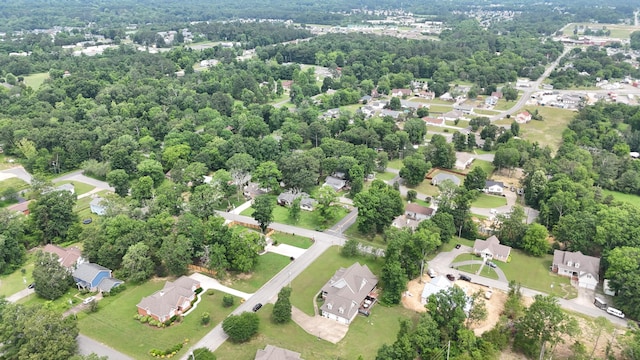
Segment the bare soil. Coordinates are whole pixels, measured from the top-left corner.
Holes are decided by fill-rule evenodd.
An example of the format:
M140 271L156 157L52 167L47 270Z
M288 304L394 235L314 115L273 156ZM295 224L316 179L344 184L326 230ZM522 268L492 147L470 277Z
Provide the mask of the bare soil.
M496 170L491 176L492 180L502 182L508 187L513 186L517 188L522 186L520 184L520 179L524 179L524 174L523 169L518 168L511 170L511 176L509 176L509 169Z

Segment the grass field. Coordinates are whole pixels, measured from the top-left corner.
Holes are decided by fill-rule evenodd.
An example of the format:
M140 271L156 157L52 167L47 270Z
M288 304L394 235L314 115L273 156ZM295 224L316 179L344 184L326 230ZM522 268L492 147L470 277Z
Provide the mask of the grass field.
M611 195L614 199L618 201L630 203L636 206L640 206L640 196L632 194L627 194L615 191L603 189L601 189L602 195L606 197L607 196Z
M333 220L326 224L320 223L316 212L302 211L300 213L300 218L297 223L290 218L287 207L276 205L273 212L275 222L291 225L295 225L304 228L313 230L320 229L325 229L329 228L342 218L347 215L348 211L340 206L333 205L335 215ZM250 216L254 213L254 208L249 208L241 213L241 215Z
M387 167L390 168L400 170L402 167L403 166L402 161L401 159L393 159L388 162Z
M4 180L0 181L0 194L9 189L12 189L16 191L20 191L28 188L29 184L22 180L18 178L14 177L10 178L8 178Z
M24 81L27 86L29 86L35 90L38 90L39 88L45 80L49 78L49 74L45 72L46 73L38 73L25 76L24 77Z
M80 220L90 217L95 217L90 210L90 203L92 200L92 196L88 196L77 200L75 205L74 210L77 213ZM109 193L108 189L95 193L99 196L103 196Z
M268 281L290 263L291 261L288 257L273 253L267 253L259 256L258 264L252 273L248 276L237 277L232 280L231 287L238 290L249 293L253 293L259 289Z
M65 184L71 184L73 185L75 190L75 194L79 196L95 189L95 187L91 185L82 182L72 181L60 181L62 182L57 182L56 181L55 186L59 186Z
M378 179L385 181L387 181L391 180L397 176L397 174L390 172L385 172L383 173L377 173L375 174L375 178Z
M291 304L299 309L309 315L314 315L313 303L316 295L322 287L334 274L340 267L348 267L357 262L361 264L366 264L374 274L380 274L383 263L382 259L373 260L371 257L359 257L349 258L343 257L340 253L340 247L335 246L330 248L303 272L293 280L292 285Z
M499 278L497 274L491 267L487 266L483 266L482 270L478 275L477 273L480 268L481 264L474 264L470 265L458 266L457 269L463 271L481 276L492 279L498 280Z
M607 37L622 39L629 39L631 33L638 30L638 28L632 25L614 24L588 23L572 23L567 26L565 30L565 35L570 35L569 33L573 30L576 25L589 27L591 30L596 31L600 29L606 28L612 33Z
M34 265L34 260L32 254L28 254L25 262L21 268L25 270L25 274L22 273L20 269L19 269L8 275L0 276L0 297L7 297L15 293L24 289L29 284L33 282L32 272Z
M302 236L276 232L270 237L279 243L286 244L300 248L307 249L313 245L312 240L306 237L302 237Z
M386 248L386 244L381 234L364 234L360 232L357 228L357 223L354 223L353 225L346 229L343 233L347 238L351 238L357 240L363 244L363 245L367 245L379 248Z
M496 115L500 113L500 111L489 110L485 109L474 109L474 113L480 115L484 115L489 116Z
M563 132L575 115L574 111L549 107L536 106L526 108L530 111L537 109L543 117L543 121L539 121L533 120L526 124L520 124L521 137L529 140L533 142L538 142L542 147L549 146L553 151L557 150L561 142ZM507 125L511 123L512 119L504 119L508 120Z
M429 108L429 112L432 113L445 113L450 111L453 109L451 105L431 105Z
M507 201L505 197L501 196L491 195L485 194L481 194L479 198L471 204L472 207L485 208L494 208L503 206L507 205Z
M222 303L223 293L215 291L213 295L209 295L204 292L200 295L202 298L196 309L186 316L182 322L163 329L154 328L133 319L136 312L136 305L142 298L150 295L164 286L165 281L153 280L138 286L129 288L114 297L107 297L99 302L99 312L88 314L82 312L78 314L80 332L136 359L153 359L149 352L152 348L165 349L189 339L189 344L182 349L178 356L185 355L186 349L202 337L227 316L234 308L223 308ZM201 325L201 317L204 312L209 312L212 322L207 326ZM235 303L239 303L238 298Z
M267 344L292 350L301 353L301 358L308 360L343 359L357 359L360 355L364 359L374 359L379 347L393 342L399 329L399 318L417 319L417 314L400 306L386 307L378 305L373 307L369 318L358 316L349 327L349 331L344 339L337 344L318 339L316 335L307 333L294 322L282 325L277 325L271 322L270 315L274 305L266 304L258 313L260 320L258 334L250 341L238 345L227 340L215 353L218 360L229 360L254 359L257 349L264 349Z
M507 101L503 99L500 99L496 105L494 106L494 110L501 111L511 109L516 104L518 100L522 95L521 93L518 94L518 98L514 101Z
M489 177L494 171L496 167L491 163L493 162L482 160L474 160L471 166L468 171L470 171L477 167L481 167L486 173Z

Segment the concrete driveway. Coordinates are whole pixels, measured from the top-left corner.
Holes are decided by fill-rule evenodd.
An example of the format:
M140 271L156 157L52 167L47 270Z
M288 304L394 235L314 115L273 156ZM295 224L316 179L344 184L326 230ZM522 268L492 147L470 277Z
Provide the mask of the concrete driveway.
M17 166L12 168L3 170L0 171L0 181L3 180L14 177L18 178L24 181L29 184L31 184L32 178L32 176L21 166Z
M221 291L235 296L240 297L246 300L250 298L254 294L248 294L228 287L221 284L215 279L199 273L194 273L188 277L200 282L201 286L205 291L209 289L213 289Z
M74 172L69 173L54 179L51 181L54 183L65 181L76 181L91 185L95 187L97 191L106 190L115 191L115 189L106 182L91 178L86 176L82 174L82 169Z
M265 247L265 251L278 254L289 257L297 258L303 254L307 249L300 248L286 244L280 244L276 246L270 244Z
M469 265L479 264L482 265L475 274L479 274L484 266L487 265L481 260L466 260L468 261L464 261L453 263L450 265L452 268L456 268L460 266ZM504 273L499 267L495 267L494 270L498 276L498 280L507 283L509 282Z
M318 315L311 317L295 307L292 306L292 318L296 324L297 324L306 332L319 338L330 342L336 344L345 337L349 329L348 325L342 324L336 321Z
M7 296L7 301L13 303L14 303L34 293L34 289L30 289L26 288L8 297Z

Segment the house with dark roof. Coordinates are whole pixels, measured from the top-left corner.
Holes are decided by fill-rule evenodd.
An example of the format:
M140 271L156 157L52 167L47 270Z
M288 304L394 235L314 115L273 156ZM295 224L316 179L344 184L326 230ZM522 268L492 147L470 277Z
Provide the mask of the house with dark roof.
M432 178L431 183L432 185L436 186L446 180L450 180L451 181L458 187L461 183L461 179L456 176L452 174L444 172L440 172Z
M6 208L10 211L20 213L24 215L29 215L30 211L29 208L29 204L34 200L30 200L28 201L24 201L17 204L12 205Z
M302 360L300 356L302 354L289 350L270 345L266 345L265 350L259 349L257 350L254 360Z
M329 281L325 284L321 290L321 294L324 302L320 309L323 317L335 320L339 322L347 325L351 323L362 307L364 313L375 303L375 299L374 291L378 282L377 278L366 265L356 263L348 268L340 268Z
M113 278L111 269L92 263L86 263L86 262L78 265L72 273L72 275L79 289L85 289L91 291L109 292L113 288L123 283L123 281Z
M172 282L167 281L162 289L149 296L142 299L137 305L138 314L145 316L150 316L158 321L164 322L175 316L182 314L191 308L191 302L196 299L196 290L201 287L201 283L184 275Z
M346 180L333 176L327 176L323 185L324 186L330 186L334 188L334 190L339 191L343 189L346 185Z
M477 239L474 241L473 251L475 254L480 256L486 260L498 260L506 262L510 254L511 247L500 244L499 240L496 236L492 236L485 240Z
M405 213L406 217L413 220L420 221L430 219L433 215L435 211L433 208L422 206L418 204L414 203L408 203L405 208Z
M574 252L555 250L552 265L552 271L562 276L570 277L574 280L576 280L579 287L590 289L595 289L599 282L600 258L584 255L580 251Z
M72 270L78 265L84 262L80 249L76 247L63 248L52 244L48 244L43 248L43 252L54 254L58 257L60 265L70 270Z
M504 183L502 182L490 180L486 180L484 188L482 189L485 193L497 195L503 195L504 189Z
M280 194L277 199L277 203L282 206L290 206L297 198L301 198L300 204L300 208L304 210L311 211L315 208L317 201L311 198L308 193L302 192L295 192L292 190L288 191Z

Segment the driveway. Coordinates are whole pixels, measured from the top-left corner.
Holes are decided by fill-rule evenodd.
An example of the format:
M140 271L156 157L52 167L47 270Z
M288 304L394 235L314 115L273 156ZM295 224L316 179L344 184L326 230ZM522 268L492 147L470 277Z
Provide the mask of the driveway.
M34 289L28 289L28 288L20 291L8 297L7 296L7 301L13 303L14 303L34 293Z
M14 177L18 178L24 181L29 184L31 184L32 178L32 176L21 166L17 166L12 168L3 170L0 171L0 181L3 180Z
M319 338L330 342L336 344L345 337L349 329L349 326L327 318L325 318L319 315L314 316L310 316L295 307L292 306L292 319L297 324L306 332Z
M469 265L479 264L482 265L480 268L476 273L477 276L481 271L482 267L486 265L483 260L466 260L468 261L464 261L453 263L450 265L452 268L456 268L460 266ZM498 280L507 283L509 282L504 273L499 267L495 267L494 270L498 276Z
M106 182L91 178L86 176L82 174L82 170L78 170L61 176L54 179L51 181L54 183L65 181L76 181L91 185L96 188L93 192L97 192L103 190L109 190L113 192L116 190Z
M88 355L94 353L100 356L106 356L110 360L133 360L133 359L125 355L106 345L88 337L84 335L79 334L77 338L78 347L80 355Z
M302 248L297 247L286 244L280 244L276 246L269 244L265 247L265 251L277 254L284 255L282 256L297 258L303 254L307 250Z
M221 291L235 296L240 297L246 300L250 298L254 294L248 294L228 287L221 284L215 279L199 273L194 273L188 277L200 282L201 286L205 291L209 289L213 289Z

